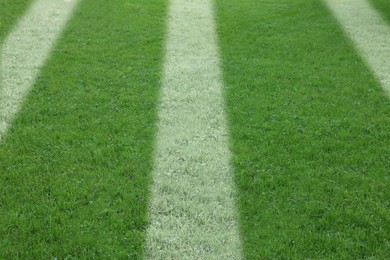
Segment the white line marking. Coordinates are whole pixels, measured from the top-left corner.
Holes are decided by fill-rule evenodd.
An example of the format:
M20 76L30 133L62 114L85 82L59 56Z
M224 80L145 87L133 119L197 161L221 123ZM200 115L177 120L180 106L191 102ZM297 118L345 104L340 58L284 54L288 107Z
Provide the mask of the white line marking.
M44 64L56 39L62 30L68 18L78 1L76 0L37 0L31 7L27 13L20 21L4 42L1 52L0 75L0 142L7 129L22 103L24 98L34 82L41 68Z
M385 91L390 95L390 27L377 11L365 0L324 0L335 15L347 33L352 39L359 50L379 80Z
M163 78L161 102L159 106L159 119L154 176L150 206L150 225L147 232L146 253L148 259L240 259L241 249L235 211L235 196L232 172L229 163L229 154L222 90L216 35L211 0L172 0L170 4L165 65Z

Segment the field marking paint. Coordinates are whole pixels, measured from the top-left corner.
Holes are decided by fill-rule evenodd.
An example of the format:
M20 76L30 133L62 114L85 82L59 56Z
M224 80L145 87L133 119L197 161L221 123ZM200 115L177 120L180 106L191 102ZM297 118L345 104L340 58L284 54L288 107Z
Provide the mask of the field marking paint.
M324 0L341 24L346 32L352 39L359 50L379 80L382 86L387 93L390 94L390 27L377 11L365 0Z
M78 1L79 0L37 0L6 39L1 49L0 74L0 142L8 127L11 123L14 116L17 112L27 93L34 83L40 69L44 64L49 55L51 49L62 30Z
M160 103L156 153L153 176L151 201L149 207L150 224L147 231L146 253L147 259L240 259L241 249L236 218L234 183L229 161L229 155L223 96L215 27L211 0L171 0L169 12L166 53Z

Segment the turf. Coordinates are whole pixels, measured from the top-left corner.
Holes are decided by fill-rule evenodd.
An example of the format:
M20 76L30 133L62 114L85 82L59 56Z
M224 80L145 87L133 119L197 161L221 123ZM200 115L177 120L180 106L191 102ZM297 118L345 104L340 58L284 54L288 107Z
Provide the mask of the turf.
M378 10L389 23L390 25L390 1L386 0L369 0L374 7Z
M319 0L256 1L246 0L216 0L217 20L220 41L231 141L232 159L237 187L241 234L246 259L303 258L374 258L385 259L390 257L389 235L390 225L389 203L390 133L390 101L332 15Z
M0 44L1 44L6 36L13 27L15 23L19 20L20 17L29 6L32 1L33 0L0 0Z
M164 35L166 1L150 0L131 2L124 0L109 2L101 0L83 0L76 11L27 99L0 147L0 209L2 213L0 217L0 258L67 258L71 257L92 258L137 258L143 255L142 247L147 220L148 187L150 182L151 160L155 130L156 106L161 68Z

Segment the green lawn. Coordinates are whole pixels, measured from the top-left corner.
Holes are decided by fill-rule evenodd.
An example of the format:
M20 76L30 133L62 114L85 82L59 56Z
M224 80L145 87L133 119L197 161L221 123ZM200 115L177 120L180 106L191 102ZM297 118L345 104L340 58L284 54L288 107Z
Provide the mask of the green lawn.
M327 259L390 258L389 170L390 166L390 101L334 18L320 0L215 0L216 14L229 125L230 145L237 189L237 202L241 236L246 259ZM117 1L83 0L73 15L0 147L0 258L139 258L143 256L149 194L156 127L157 105L164 47L167 0ZM32 0L0 0L0 43ZM385 0L371 0L385 14L389 15L389 6Z
M0 44L1 44L9 32L18 20L23 13L29 6L32 1L33 0L0 0Z
M41 74L0 147L0 235L0 258L63 258L72 257L121 258L141 256L147 222L147 208L155 126L157 102L165 33L166 1L157 0L127 1L83 0L74 14Z
M238 202L241 232L245 257L249 259L288 259L321 258L352 259L365 258L386 259L390 258L389 234L390 230L389 206L390 132L390 101L331 14L319 0L288 0L282 1L254 0L217 0L216 5L225 87L235 179L238 191Z
M372 4L389 22L390 24L390 1L388 0L369 0Z

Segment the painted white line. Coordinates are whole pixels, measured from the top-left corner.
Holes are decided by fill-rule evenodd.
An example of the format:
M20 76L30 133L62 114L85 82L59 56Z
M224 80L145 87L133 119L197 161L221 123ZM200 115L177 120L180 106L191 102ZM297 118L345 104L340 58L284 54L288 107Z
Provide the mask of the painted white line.
M324 0L330 9L334 13L346 32L352 39L364 58L371 68L380 82L385 91L390 95L390 27L377 11L365 0Z
M0 142L14 116L17 112L27 93L33 84L41 68L45 62L55 41L62 30L68 18L78 1L76 0L37 0L6 39L1 49L0 76Z
M152 187L152 196L149 209L150 225L147 230L146 255L148 259L238 259L242 256L235 210L235 196L232 172L229 163L229 154L218 52L212 6L212 0L171 0L168 21L168 31L161 100L159 107L159 120L155 163Z

